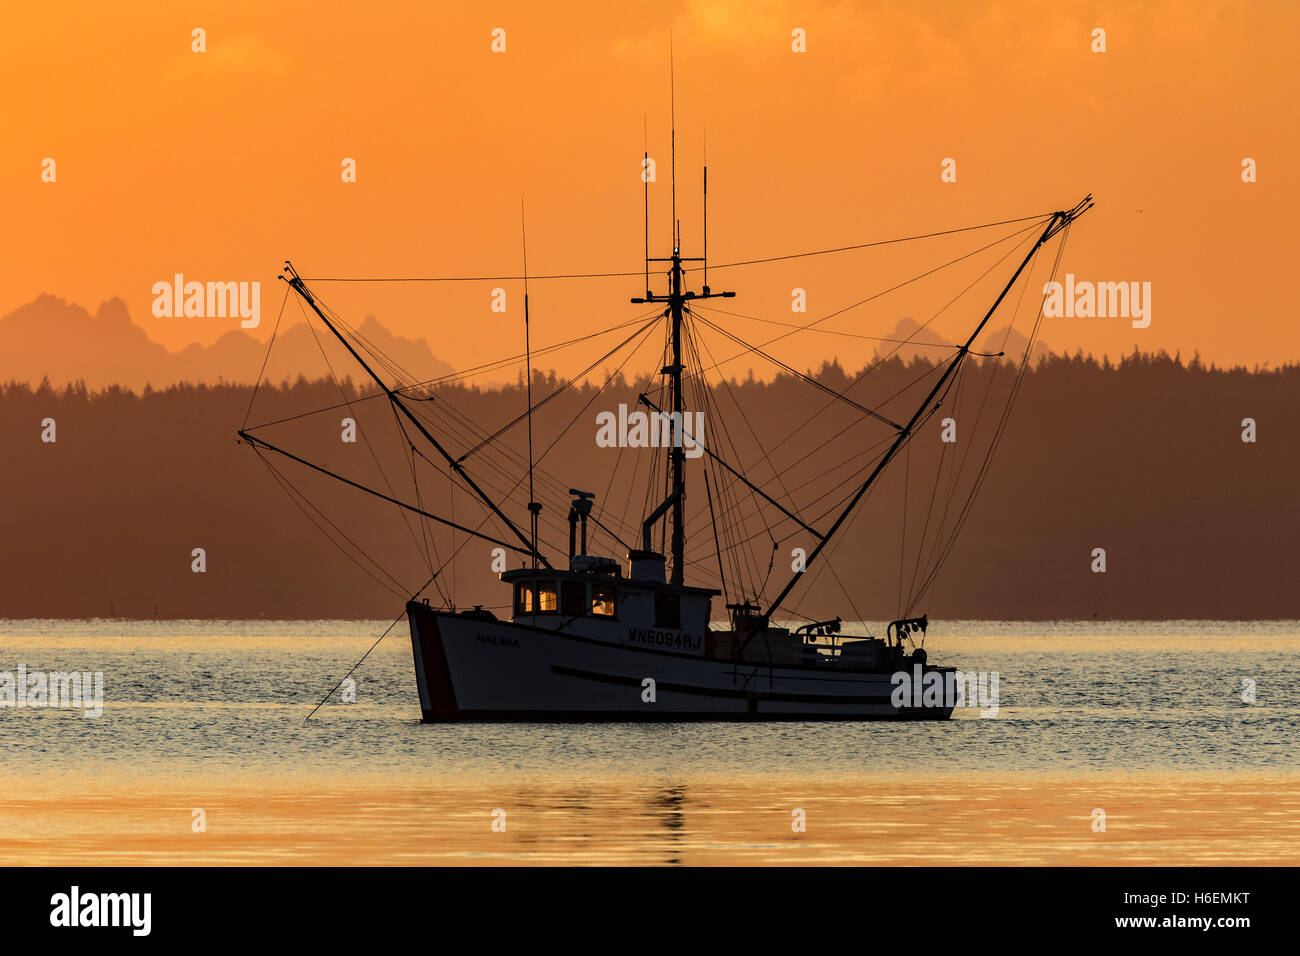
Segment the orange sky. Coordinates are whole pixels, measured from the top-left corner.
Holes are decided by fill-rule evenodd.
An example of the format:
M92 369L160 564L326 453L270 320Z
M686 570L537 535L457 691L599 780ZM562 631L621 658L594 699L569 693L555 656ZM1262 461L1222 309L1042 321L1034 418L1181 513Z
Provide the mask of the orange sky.
M261 280L264 335L282 298L274 277L286 257L306 276L517 273L520 264L519 199L527 200L529 265L533 273L641 269L643 116L661 175L652 192L653 255L667 252L668 30L676 55L679 203L687 254L698 254L700 150L706 126L710 172L710 252L715 262L828 247L1062 209L1092 191L1098 206L1073 228L1063 267L1081 279L1151 281L1153 324L1139 331L1120 319L1049 319L1042 334L1052 348L1114 353L1162 349L1247 365L1300 359L1289 294L1298 198L1293 164L1300 151L1294 59L1300 8L1297 4L988 2L866 3L647 2L543 4L136 2L123 6L93 2L11 5L0 39L4 149L0 155L0 316L46 291L93 308L118 294L151 337L172 349L217 339L236 319L153 319L151 285L180 271L197 280ZM785 322L818 317L980 243L859 254L719 274L712 284L741 292L728 308ZM519 312L489 312L489 285L320 288L332 304L357 321L371 311L396 333L426 337L437 356L462 368L518 347ZM532 287L535 345L634 317L641 281L543 282ZM782 343L782 358L804 367L833 354L859 365L869 344L804 333ZM926 307L920 299L842 315L830 327L880 336ZM808 316L791 315L791 287L808 288ZM958 183L940 183L942 158L958 160ZM358 160L358 183L339 181L343 157ZM191 28L206 28L208 53L191 53ZM1258 160L1259 182L1241 182L1242 157ZM1092 28L1107 29L1108 53L1090 52ZM775 330L742 322L735 330L760 341ZM492 28L507 30L507 53L490 52ZM58 182L40 182L42 158L56 159ZM807 54L790 52L793 28L807 30Z

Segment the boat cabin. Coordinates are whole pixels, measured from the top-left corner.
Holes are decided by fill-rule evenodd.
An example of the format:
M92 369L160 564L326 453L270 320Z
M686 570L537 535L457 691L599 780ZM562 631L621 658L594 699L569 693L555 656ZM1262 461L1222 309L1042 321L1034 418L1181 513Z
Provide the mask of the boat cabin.
M606 637L616 630L632 643L652 643L703 649L711 615L711 599L719 590L675 585L666 582L664 556L653 552L630 551L625 568L612 558L588 555L574 555L569 569L521 568L500 573L500 579L513 586L513 621L551 628L562 627ZM578 621L597 626L595 630L590 626L573 627Z

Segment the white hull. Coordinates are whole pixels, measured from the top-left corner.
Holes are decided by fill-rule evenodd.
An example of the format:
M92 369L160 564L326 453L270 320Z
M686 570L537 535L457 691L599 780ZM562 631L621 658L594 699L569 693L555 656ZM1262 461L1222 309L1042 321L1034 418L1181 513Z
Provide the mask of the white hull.
M575 720L666 721L698 720L947 719L952 707L894 707L890 672L866 672L815 666L775 666L718 659L694 653L635 646L530 625L450 613L412 602L408 610L422 714L425 722L496 720ZM653 700L649 700L647 679L653 681Z

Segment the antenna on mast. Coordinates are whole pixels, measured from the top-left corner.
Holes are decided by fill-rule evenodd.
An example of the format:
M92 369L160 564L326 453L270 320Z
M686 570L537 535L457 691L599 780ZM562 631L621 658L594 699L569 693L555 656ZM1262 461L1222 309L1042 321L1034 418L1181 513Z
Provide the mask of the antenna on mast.
M675 73L674 58L672 46L672 35L670 30L670 95L671 147L672 219L674 254L680 247L680 240L679 235L680 225L676 216L675 142Z
M630 299L634 303L663 303L667 305L664 315L669 321L669 347L672 359L660 371L667 377L671 396L671 412L655 409L676 433L669 446L667 479L669 484L667 496L642 522L643 550L651 553L653 527L671 511L672 547L672 572L668 583L678 587L684 583L685 553L684 513L686 458L684 451L683 350L683 327L688 301L720 297L734 297L734 292L712 292L706 285L699 293L685 289L686 270L682 263L706 261L698 257L683 257L681 249L681 227L676 215L675 189L675 74L670 35L670 98L672 125L672 220L673 246L671 257L649 259L647 246L647 261L670 263L669 290L666 294L655 294L648 290L646 296ZM640 400L649 403L643 394Z
M531 389L531 357L526 242L526 218L523 198L521 196L521 231L523 262L524 314L526 353L526 381L529 479L529 500L528 509L530 513L532 564L534 571L537 566L537 549L538 527L541 504L535 500L534 485L534 460Z
M644 191L645 254L645 287L647 297L651 294L649 279L649 236L648 213L649 160L648 153L648 117L643 113L643 160L642 175Z
M707 296L709 289L707 274L708 251L707 238L707 199L708 195L707 156L707 131L705 131L704 138L703 196L703 277L702 290Z

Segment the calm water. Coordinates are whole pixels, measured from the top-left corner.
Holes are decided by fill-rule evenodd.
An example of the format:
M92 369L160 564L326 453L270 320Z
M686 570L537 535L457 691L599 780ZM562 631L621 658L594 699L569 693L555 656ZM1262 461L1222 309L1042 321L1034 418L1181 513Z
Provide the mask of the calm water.
M370 862L385 863L1084 862L1300 862L1300 691L1290 673L1300 650L1300 622L1041 624L943 623L926 640L932 661L999 674L999 713L985 720L968 713L941 724L420 725L406 624L401 622L356 672L356 703L332 700L308 723L305 717L389 622L10 622L0 622L0 671L103 671L105 702L98 720L68 710L0 709L0 862ZM208 829L195 834L190 819L202 807ZM1090 826L1096 808L1108 814L1104 833ZM807 830L791 829L795 809L805 811ZM491 830L496 809L505 811L506 831ZM1255 703L1241 700L1246 679L1254 682Z

